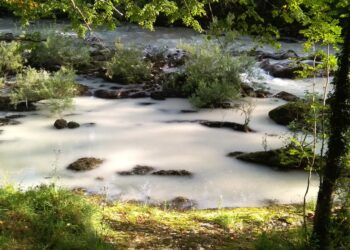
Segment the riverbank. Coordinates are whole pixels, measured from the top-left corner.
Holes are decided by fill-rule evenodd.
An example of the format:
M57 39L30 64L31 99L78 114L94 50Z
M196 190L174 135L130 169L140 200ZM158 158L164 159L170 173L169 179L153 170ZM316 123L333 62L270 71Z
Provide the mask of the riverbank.
M81 193L69 191L51 186L42 186L23 192L19 191L11 187L0 188L0 249L97 249L273 249L290 249L298 245L302 216L302 210L300 205L272 205L267 207L253 208L240 208L200 210L190 210L184 211L168 209L165 205L158 207L137 203L108 203L103 196L85 196ZM310 219L312 214L310 209Z

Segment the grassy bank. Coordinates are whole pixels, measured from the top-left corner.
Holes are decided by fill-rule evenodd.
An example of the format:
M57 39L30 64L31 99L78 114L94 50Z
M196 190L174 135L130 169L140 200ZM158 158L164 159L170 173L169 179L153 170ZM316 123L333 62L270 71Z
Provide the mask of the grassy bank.
M162 209L162 208L130 203L106 203L102 197L96 196L86 196L57 188L53 186L42 186L23 192L10 187L3 187L0 191L0 249L135 249L278 249L301 249L299 239L301 216L301 207L297 205L275 205L270 207L179 211Z

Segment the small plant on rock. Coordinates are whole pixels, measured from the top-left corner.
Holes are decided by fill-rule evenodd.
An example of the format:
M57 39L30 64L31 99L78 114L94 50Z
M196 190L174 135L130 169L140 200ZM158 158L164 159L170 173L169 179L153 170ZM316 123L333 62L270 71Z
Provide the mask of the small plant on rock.
M150 80L152 76L151 72L152 68L152 63L148 61L144 60L143 52L135 47L129 48L125 48L120 42L116 42L115 46L116 48L115 54L111 60L107 63L106 68L106 75L108 79L122 84L126 84L141 83Z
M244 117L244 124L245 131L249 131L249 124L251 120L251 116L256 106L256 105L252 100L248 100L241 103L238 108L241 112L241 113Z

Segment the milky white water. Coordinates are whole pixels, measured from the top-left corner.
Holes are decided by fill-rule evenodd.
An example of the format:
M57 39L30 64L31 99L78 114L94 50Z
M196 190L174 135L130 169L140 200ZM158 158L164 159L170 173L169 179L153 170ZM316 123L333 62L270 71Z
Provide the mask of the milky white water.
M57 130L52 127L53 118L45 116L43 111L35 115L19 119L23 124L5 127L1 136L0 153L1 176L5 176L8 181L25 186L35 185L42 182L52 182L53 175L57 184L69 187L85 187L92 191L100 192L104 189L111 198L130 199L145 199L148 195L153 200L167 200L181 195L198 201L200 207L232 206L254 206L263 204L267 199L285 203L300 202L305 188L306 174L302 172L278 172L267 167L245 163L225 156L231 151L251 151L262 150L262 139L265 133L270 134L267 138L268 146L273 148L281 145L281 141L276 135L286 132L285 128L274 124L266 115L268 111L283 103L274 99L254 100L257 106L254 112L251 126L257 133L245 133L222 129L213 129L190 123L164 123L173 120L203 119L242 122L243 118L239 113L228 110L206 110L193 114L180 114L180 109L192 109L187 101L179 99L171 99L161 102L150 101L155 105L141 106L140 103L147 100L104 100L91 97L75 98L76 105L75 112L65 117L83 124L94 122L96 126L86 126L73 130ZM153 166L158 169L185 169L193 172L194 177L128 176L119 176L116 171L129 170L137 164ZM105 163L99 168L83 173L66 170L66 166L78 158L87 156L105 159ZM315 195L317 186L314 182L310 193ZM96 180L96 177L102 177L103 181Z
M155 101L148 99L104 100L91 97L75 97L75 110L64 115L64 119L77 121L83 126L73 130L57 130L52 127L55 117L50 117L43 104L38 111L19 119L21 125L1 127L3 131L0 135L0 173L3 182L10 182L24 187L53 182L66 187L83 187L93 192L104 192L111 198L126 200L132 199L144 200L150 197L151 201L168 200L178 196L184 196L197 201L200 208L224 206L258 206L272 200L282 203L301 202L306 186L307 174L299 171L282 172L273 170L268 167L242 162L226 156L228 152L239 151L249 152L263 150L262 141L266 137L269 148L276 148L282 145L281 135L287 134L287 129L274 123L267 115L270 110L285 103L277 99L253 99L256 107L252 115L251 126L257 133L245 133L224 129L212 129L193 123L166 123L175 120L190 120L201 119L217 121L232 121L242 123L244 118L238 111L226 110L203 110L197 113L179 113L193 108L185 99L169 99L165 101ZM201 37L187 29L159 29L154 34L134 27L123 27L114 32L101 31L97 33L106 42L112 44L115 38L120 38L123 42L150 45L175 47L180 41L198 41ZM258 82L274 93L283 90L301 96L308 90L312 90L312 80L290 80L273 78L262 72ZM131 169L136 165L147 165L160 169L184 169L192 172L194 177L134 176L119 176L117 172ZM91 171L77 173L66 169L67 165L81 157L97 157L105 160L101 167ZM9 20L0 19L0 32L9 32L14 30L14 26ZM316 196L318 180L314 175L309 198ZM108 85L97 78L89 81L80 79L86 84L98 86L102 83ZM283 49L301 50L300 44L283 44ZM251 41L243 37L239 45L243 49L251 45ZM321 91L323 84L322 79L317 79L316 89ZM154 105L142 106L142 102L152 102ZM0 112L1 116L12 114Z

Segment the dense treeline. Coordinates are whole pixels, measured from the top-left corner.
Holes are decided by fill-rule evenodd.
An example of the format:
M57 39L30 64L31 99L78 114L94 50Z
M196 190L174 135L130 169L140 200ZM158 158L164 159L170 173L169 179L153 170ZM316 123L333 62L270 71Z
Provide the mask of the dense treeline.
M232 28L242 30L246 29L260 19L267 23L271 24L275 27L277 27L282 36L287 36L300 37L299 32L302 26L296 23L290 24L286 22L281 18L276 18L271 15L272 11L276 9L281 9L286 4L285 0L281 1L275 0L267 1L265 0L253 1L253 4L246 4L242 5L239 1L231 0L225 0L223 1L208 1L213 3L209 5L205 5L205 10L207 14L199 17L198 20L202 27L206 29L209 28L214 16L220 19L226 18L229 14L233 14L235 21L232 25ZM156 17L155 25L160 26L186 26L180 20L172 21L165 13L160 13ZM19 16L16 12L16 8L6 3L0 3L0 16ZM53 18L64 19L69 17L68 14L60 9L56 9L54 13L44 14L41 18ZM126 22L130 21L124 16L126 15L114 14L115 18L120 22ZM142 7L150 1L137 0L135 1L136 5ZM126 12L125 4L122 3L119 8L118 11L123 14ZM91 4L95 2L94 0L84 0L80 2ZM183 5L183 1L177 0L175 2L179 5ZM246 23L249 25L245 27Z

